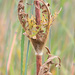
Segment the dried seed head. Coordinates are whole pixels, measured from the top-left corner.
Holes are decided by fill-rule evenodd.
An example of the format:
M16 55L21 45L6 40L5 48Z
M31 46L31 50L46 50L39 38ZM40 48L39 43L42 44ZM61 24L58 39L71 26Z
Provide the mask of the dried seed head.
M51 16L51 14L49 8L50 4L48 3L46 3L42 0L34 0L34 3L35 7L42 10L42 15L41 24L39 25L35 25L37 24L36 19L33 15L30 19L28 16L29 15L24 12L24 7L23 0L20 0L18 6L18 16L21 24L25 31L24 35L25 35L29 38L32 43L33 46L35 50L38 54L41 53L43 48L46 43L49 33L49 29L52 23L56 17L59 13L60 11L55 13L54 16ZM40 5L40 8L37 7L36 2L37 1L38 1L43 5Z
M52 75L51 71L50 73L49 71L50 65L55 64L55 66L60 68L61 62L60 58L57 56L53 56L50 54L50 57L48 54L48 59L47 60L41 67L38 75ZM56 61L54 64L53 59L54 59L58 58L59 62L60 63L56 63ZM47 51L50 53L48 47L46 47Z

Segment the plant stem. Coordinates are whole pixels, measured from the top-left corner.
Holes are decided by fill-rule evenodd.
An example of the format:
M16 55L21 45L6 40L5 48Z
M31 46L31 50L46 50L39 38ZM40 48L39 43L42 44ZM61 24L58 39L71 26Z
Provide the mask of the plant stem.
M22 33L21 42L21 75L23 74L23 58L24 46L24 37L26 36L23 35L24 31L24 29L22 29Z
M36 20L36 24L39 25L41 24L40 15L40 9L37 9L40 8L40 4L39 1L36 1L36 5L37 5L38 8L36 8L35 6L35 12ZM42 55L36 55L36 70L37 70L36 74L38 75L40 68L40 67L42 64ZM38 29L38 28L37 27L37 29Z
M74 64L72 62L72 75L74 75Z
M7 73L8 75L10 65L12 54L14 46L15 40L16 40L17 32L15 32L13 40L10 51L7 64Z
M40 19L40 9L37 9L41 7L40 6L39 1L36 1L36 4L38 8L35 7L35 10L36 22L37 25L40 25L41 20Z
M38 75L40 68L40 67L42 64L42 55L36 55L36 64L37 70L36 74Z
M28 59L28 55L29 49L30 41L28 40L27 50L26 57L25 69L25 71L24 75L27 75L27 67Z

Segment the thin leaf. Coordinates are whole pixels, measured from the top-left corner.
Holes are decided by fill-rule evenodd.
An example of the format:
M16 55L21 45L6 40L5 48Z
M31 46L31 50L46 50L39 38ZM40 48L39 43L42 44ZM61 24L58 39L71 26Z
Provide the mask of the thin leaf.
M25 71L24 75L27 75L27 69L28 57L29 47L30 41L28 39L28 44L26 56L26 60L25 67Z
M21 75L23 74L23 58L24 46L24 37L26 36L23 35L24 31L24 29L22 29L22 33L21 42Z

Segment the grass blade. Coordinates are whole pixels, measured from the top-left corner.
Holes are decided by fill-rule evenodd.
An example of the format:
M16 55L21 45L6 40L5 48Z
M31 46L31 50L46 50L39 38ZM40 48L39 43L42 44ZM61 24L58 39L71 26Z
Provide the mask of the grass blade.
M51 52L51 28L50 26L49 35L49 49ZM52 5L53 1L51 0L51 7L52 9ZM51 8L51 12L52 14L52 10Z
M27 48L26 59L25 67L25 71L24 75L27 75L27 69L28 57L29 47L30 41L28 39L28 44Z
M24 31L24 29L22 29L22 33L21 42L21 75L22 75L23 71L23 58L24 46L24 37L26 36L23 35Z
M50 26L49 37L49 49L51 52L51 28Z
M7 62L6 71L6 75L8 75L10 65L12 54L14 46L15 40L16 40L17 32L15 32L14 36L11 47L10 51Z

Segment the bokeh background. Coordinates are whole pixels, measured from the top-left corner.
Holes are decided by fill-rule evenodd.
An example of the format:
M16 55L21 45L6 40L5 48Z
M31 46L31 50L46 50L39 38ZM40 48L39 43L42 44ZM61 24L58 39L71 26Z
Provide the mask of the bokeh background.
M51 7L50 6L52 14L56 11L58 11L62 6L62 9L60 13L56 19L53 23L53 24L50 29L50 33L47 44L45 45L48 46L50 49L52 54L54 55L58 55L61 59L62 63L61 64L61 68L59 69L53 66L51 66L51 69L50 69L53 74L54 75L75 75L75 0L45 0L45 2L49 2ZM9 69L9 75L21 75L21 55L22 57L21 50L21 44L22 32L22 28L20 23L19 22L17 13L17 9L18 1L20 0L0 0L0 75L6 75L7 62L8 62L9 55L10 53L11 57ZM28 57L27 70L27 75L35 75L36 73L36 60L35 53L30 42L29 47ZM28 42L28 38L26 37L24 37L24 43L23 60L23 75L24 75L26 63L26 58ZM31 17L31 14L35 15L35 12L34 5L29 6L25 4L27 3L25 2L29 3L33 3L33 0L26 0L28 1L24 1L24 3L26 6L25 10ZM47 60L46 49L43 50L44 53L43 58L43 62L45 62ZM11 53L9 52L12 51Z

